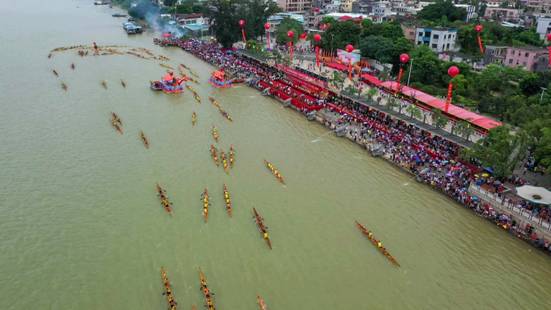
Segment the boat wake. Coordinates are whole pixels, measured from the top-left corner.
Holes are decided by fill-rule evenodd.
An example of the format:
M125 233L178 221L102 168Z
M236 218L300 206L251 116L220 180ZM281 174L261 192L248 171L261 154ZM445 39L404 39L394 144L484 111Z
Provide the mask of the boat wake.
M327 135L332 133L332 131L329 131L325 133L313 140L311 140L311 143L316 143L321 141L323 139L321 138Z

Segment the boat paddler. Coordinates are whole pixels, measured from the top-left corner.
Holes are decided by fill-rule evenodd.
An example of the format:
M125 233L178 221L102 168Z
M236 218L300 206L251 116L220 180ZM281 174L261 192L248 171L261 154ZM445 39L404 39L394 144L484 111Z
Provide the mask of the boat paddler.
M270 238L269 237L268 232L264 232L263 234L263 238L266 239Z
M383 248L382 242L380 241L377 242L377 247L379 248Z

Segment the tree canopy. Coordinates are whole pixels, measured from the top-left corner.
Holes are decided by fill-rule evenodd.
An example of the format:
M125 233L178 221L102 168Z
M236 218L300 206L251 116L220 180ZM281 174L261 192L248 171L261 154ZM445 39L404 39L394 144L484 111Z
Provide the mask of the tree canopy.
M343 22L337 22L332 24L325 32L322 37L321 45L323 49L328 50L344 49L347 44L352 44L357 48L359 44L359 36L361 32L362 28L357 24L351 21L347 21Z
M287 34L290 29L294 32L293 43L297 42L300 34L304 32L304 29L301 23L294 19L287 17L281 21L277 28L276 33L276 42L279 44L286 44L289 40Z
M444 18L448 21L452 22L459 20L461 21L466 19L467 13L464 8L458 8L453 5L452 1L442 0L438 0L438 1L425 7L417 14L418 18L427 20L436 21L442 20Z

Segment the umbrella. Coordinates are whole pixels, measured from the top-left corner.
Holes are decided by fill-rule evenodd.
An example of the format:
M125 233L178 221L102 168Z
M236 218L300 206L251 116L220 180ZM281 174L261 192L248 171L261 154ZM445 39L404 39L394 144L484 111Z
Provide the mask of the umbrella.
M161 35L165 38L167 38L171 37L171 33L167 32L166 32Z
M551 191L550 191L543 187L538 187L529 185L525 185L517 188L517 195L531 202L538 204L547 205L551 205Z
M483 170L491 174L492 174L494 173L492 168L490 167L484 167Z

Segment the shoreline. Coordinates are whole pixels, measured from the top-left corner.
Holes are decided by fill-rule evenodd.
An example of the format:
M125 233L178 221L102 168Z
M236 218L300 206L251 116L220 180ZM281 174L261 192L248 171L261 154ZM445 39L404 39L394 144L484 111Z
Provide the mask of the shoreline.
M317 111L306 112L300 110L288 100L283 100L272 94L267 93L263 88L251 83L255 81L250 80L245 84L257 90L264 96L270 96L285 107L289 107L305 116L308 121L315 121L334 132L339 137L345 137L349 140L368 152L373 157L380 157L393 166L413 176L417 182L427 185L463 207L471 210L478 216L484 218L490 222L520 239L525 241L534 247L548 254L551 254L551 247L547 248L543 247L545 241L550 240L551 232L531 226L529 232L522 226L528 223L526 219L522 218L511 212L498 212L494 209L489 211L487 206L493 205L483 197L473 194L469 191L466 199L458 199L452 194L425 180L410 167L402 163L397 162L393 160L391 155L380 151L378 144L368 139L359 139L351 133L358 129L361 125L354 122L340 126L337 122L328 118L324 113L328 112L335 113L326 108L321 109ZM209 62L190 51L178 45L185 52L204 62L217 68L221 66L213 62ZM261 63L282 74L285 74L280 70L264 62ZM503 216L507 216L510 220L506 221L501 220ZM240 55L235 56L246 61L246 57ZM467 187L470 189L474 183L470 182ZM262 78L255 74L257 80Z

